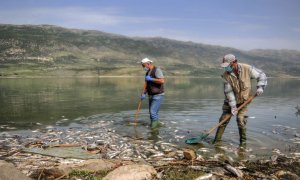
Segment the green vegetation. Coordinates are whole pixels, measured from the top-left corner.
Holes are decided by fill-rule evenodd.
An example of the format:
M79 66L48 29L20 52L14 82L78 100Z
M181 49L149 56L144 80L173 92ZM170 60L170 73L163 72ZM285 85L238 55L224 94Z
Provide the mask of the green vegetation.
M69 175L68 179L76 179L93 180L100 180L104 178L108 173L108 171L91 172L83 171L79 171L73 170Z
M226 47L206 45L198 43L184 42L161 38L132 38L124 36L94 31L70 29L47 25L0 25L0 76L87 76L110 75L143 75L141 68L137 63L141 58L148 57L154 60L156 65L160 66L165 71L167 75L192 76L218 76L220 72L219 64L224 54L231 53L235 54L241 62L252 64L264 70L270 76L300 76L300 52L292 50L263 50L241 51L240 50Z

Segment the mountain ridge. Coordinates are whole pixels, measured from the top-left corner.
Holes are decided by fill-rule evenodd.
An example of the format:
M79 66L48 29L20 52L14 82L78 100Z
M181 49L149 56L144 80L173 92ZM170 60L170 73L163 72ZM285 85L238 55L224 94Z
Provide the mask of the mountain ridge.
M215 45L210 45L188 41L182 41L158 37L151 38L137 37L131 37L94 30L69 29L58 26L48 25L10 25L0 24L0 75L4 76L17 75L44 75L65 76L63 75L77 76L92 75L90 76L121 75L143 75L141 67L135 63L139 61L144 57L148 57L154 60L155 64L163 68L167 75L192 76L218 76L222 71L219 66L222 57L226 54L230 53L235 54L240 62L245 63L252 64L265 71L270 76L282 76L286 77L295 76L300 76L300 51L294 50L287 50L257 49L246 51L233 48Z

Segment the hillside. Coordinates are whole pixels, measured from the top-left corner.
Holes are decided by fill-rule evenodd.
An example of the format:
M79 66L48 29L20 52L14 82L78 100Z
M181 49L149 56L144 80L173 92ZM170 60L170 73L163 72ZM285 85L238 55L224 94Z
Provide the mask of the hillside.
M154 60L155 64L163 68L167 75L215 76L219 75L222 71L218 66L222 56L228 53L234 53L241 62L252 64L266 71L269 76L300 76L300 52L289 50L259 50L243 51L227 47L207 45L198 43L177 41L163 38L135 38L95 31L71 29L48 25L30 26L32 25L0 25L0 76L7 76L15 75L26 76L44 75L65 76L80 76L87 75L91 76L104 75L144 75L142 69L137 62L144 57L148 57Z

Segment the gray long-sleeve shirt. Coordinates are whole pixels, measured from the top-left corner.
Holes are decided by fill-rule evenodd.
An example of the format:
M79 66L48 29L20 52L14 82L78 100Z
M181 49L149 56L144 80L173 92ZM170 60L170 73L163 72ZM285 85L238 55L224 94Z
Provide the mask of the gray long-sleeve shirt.
M262 88L264 89L267 84L267 79L266 75L263 71L259 69L254 67L255 66L251 66L250 75L251 79L256 79L257 81L257 88L261 87ZM226 97L227 100L226 100L232 108L235 108L236 106L236 99L234 94L233 89L229 82L225 81L224 84L224 93ZM241 71L241 67L239 66L238 65L239 70L238 68L239 73ZM236 76L232 71L231 75Z

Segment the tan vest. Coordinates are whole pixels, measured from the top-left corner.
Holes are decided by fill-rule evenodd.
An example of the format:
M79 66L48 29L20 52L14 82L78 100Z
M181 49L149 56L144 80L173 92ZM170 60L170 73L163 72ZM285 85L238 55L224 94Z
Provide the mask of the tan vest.
M248 99L251 93L251 79L250 74L251 66L246 64L243 64L239 63L240 67L241 67L241 71L239 75L239 79L236 77L226 72L223 74L223 78L228 82L229 82L232 87L236 98L237 104L241 104Z

